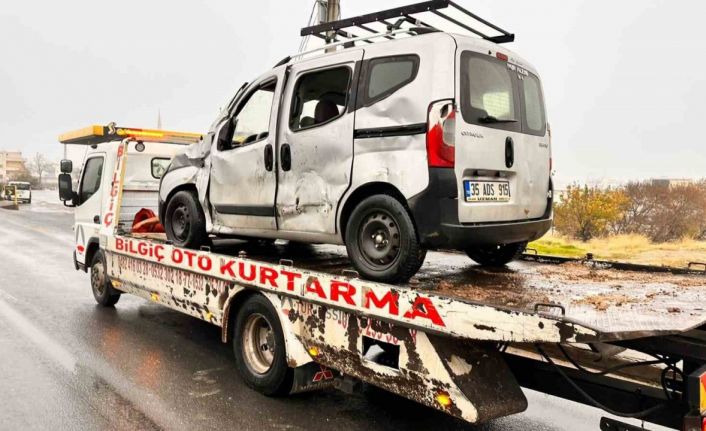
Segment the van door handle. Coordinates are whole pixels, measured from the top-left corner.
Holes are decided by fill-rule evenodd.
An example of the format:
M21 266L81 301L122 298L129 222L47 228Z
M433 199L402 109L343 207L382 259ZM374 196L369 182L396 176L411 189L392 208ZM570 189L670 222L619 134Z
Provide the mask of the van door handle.
M515 160L514 143L512 137L507 137L505 143L505 163L507 168L511 168L514 164Z
M100 224L100 217L99 215L95 215L93 219L94 224Z
M267 171L273 171L274 156L273 152L273 148L271 144L267 144L264 149L264 159L265 167Z
M289 144L283 144L281 148L281 167L283 171L289 171L291 168L291 150Z

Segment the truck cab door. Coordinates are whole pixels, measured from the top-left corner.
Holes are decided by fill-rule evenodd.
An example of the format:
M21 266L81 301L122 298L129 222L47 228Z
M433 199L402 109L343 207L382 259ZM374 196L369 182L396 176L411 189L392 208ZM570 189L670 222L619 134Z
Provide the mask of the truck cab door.
M336 216L339 201L350 185L353 156L354 111L354 90L357 86L355 71L363 57L363 49L348 49L340 53L300 62L291 66L280 119L278 146L278 176L277 207L279 230L312 234L333 234L337 233Z
M235 105L230 115L217 132L217 138L230 123L232 128L226 140L216 138L211 154L211 166L209 198L214 210L214 228L225 227L246 235L250 232L254 234L263 230L276 230L275 210L276 174L274 167L275 128L283 76L283 67L251 85L244 97Z
M91 239L98 240L102 217L102 199L103 189L102 185L105 169L105 153L91 153L84 163L78 188L78 204L75 210L75 231L76 261L80 264L89 266L92 262L86 262L86 254Z

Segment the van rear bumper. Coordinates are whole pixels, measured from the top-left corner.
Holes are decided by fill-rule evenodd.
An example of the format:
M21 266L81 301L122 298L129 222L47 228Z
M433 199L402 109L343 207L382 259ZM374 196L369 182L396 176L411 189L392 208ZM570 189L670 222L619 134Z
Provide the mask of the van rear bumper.
M491 224L463 225L442 224L439 231L445 243L436 247L449 247L455 249L462 250L470 246L508 244L534 241L540 238L551 229L552 222L552 218L528 221Z
M460 223L458 219L458 208L456 178L453 169L441 168L430 168L429 177L429 186L421 193L409 199L408 203L413 217L422 246L428 249L441 249L445 248L463 250L471 246L508 244L533 241L543 236L552 226L552 198L547 199L547 207L544 215L539 219L482 223Z

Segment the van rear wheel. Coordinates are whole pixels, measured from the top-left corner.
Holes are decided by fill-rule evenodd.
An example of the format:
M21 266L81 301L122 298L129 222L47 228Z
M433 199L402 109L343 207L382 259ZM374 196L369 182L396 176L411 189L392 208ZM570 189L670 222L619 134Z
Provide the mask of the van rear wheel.
M204 213L198 201L196 193L190 190L183 190L176 193L169 201L166 208L164 224L166 233L169 240L176 246L197 249L208 243L208 235L206 231L206 222Z
M524 251L527 245L527 242L520 242L522 243L517 243L502 245L486 246L471 248L466 250L466 254L474 261L481 265L494 267L503 266L519 258Z
M346 245L348 254L354 267L363 277L375 281L397 283L405 282L415 275L423 263L427 252L419 242L414 224L406 208L394 197L387 195L376 195L365 199L353 210L346 229Z

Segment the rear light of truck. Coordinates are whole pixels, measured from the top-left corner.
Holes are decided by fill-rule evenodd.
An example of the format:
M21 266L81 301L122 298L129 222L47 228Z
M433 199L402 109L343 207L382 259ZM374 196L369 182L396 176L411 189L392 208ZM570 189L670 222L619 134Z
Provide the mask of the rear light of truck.
M455 156L456 109L453 101L448 100L431 103L429 107L428 116L427 133L426 138L428 163L429 167L454 168Z

